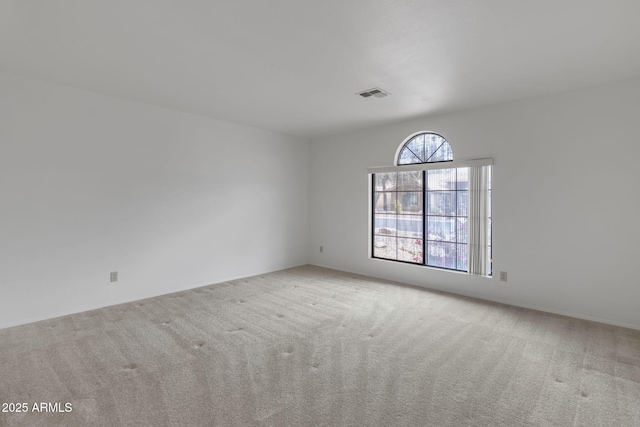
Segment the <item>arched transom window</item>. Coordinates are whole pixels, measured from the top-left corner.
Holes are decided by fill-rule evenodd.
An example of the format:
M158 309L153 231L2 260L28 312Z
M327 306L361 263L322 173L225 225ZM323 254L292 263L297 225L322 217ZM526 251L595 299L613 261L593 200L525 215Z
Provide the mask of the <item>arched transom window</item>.
M414 135L401 147L398 153L396 161L397 165L416 164L438 162L453 161L453 153L451 147L444 137L435 133L423 132Z

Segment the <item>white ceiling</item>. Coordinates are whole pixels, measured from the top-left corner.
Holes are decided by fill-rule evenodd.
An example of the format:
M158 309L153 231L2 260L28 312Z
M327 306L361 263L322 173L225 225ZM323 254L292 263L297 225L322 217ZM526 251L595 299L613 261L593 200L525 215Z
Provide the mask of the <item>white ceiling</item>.
M462 109L640 75L640 0L169 0L0 0L0 70L179 110L309 138L425 115ZM354 93L377 86L393 94L386 98L361 98Z

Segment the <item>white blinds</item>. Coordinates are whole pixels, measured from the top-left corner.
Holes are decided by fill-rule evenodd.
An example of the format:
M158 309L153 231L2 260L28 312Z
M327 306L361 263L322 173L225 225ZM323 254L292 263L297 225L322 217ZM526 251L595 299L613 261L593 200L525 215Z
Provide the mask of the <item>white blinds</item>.
M489 171L487 166L475 166L469 168L469 224L468 249L469 259L468 270L469 274L480 275L487 275L488 255L488 226L489 204L488 194L489 182Z

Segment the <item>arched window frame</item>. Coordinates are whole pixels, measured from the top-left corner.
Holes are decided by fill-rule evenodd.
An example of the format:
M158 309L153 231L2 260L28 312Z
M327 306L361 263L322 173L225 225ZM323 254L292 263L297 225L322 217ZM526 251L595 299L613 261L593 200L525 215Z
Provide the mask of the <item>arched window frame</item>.
M435 132L427 131L419 131L407 137L399 146L394 157L394 164L398 166L412 164L435 163L453 161L453 151L448 141L441 135ZM451 158L440 160L430 160L440 147L430 153L429 157L421 159L418 161L407 163L400 163L401 157L404 150L409 149L408 147L411 142L420 136L424 136L425 135L434 136L440 138L445 146Z

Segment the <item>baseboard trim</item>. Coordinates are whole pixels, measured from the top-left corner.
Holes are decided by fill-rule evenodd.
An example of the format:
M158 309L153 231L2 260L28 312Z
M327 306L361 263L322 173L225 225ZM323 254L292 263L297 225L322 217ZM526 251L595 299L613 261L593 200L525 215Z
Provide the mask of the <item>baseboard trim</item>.
M587 315L560 310L551 309L539 306L524 304L508 300L490 298L471 293L458 292L429 286L404 282L400 280L388 277L380 277L364 272L346 269L342 269L318 264L309 264L319 267L365 276L382 280L386 280L409 286L456 295L473 298L480 300L503 304L515 307L523 308L537 311L552 314L616 326L637 330L640 330L640 325L630 324L625 322L621 322L609 319L605 319Z

